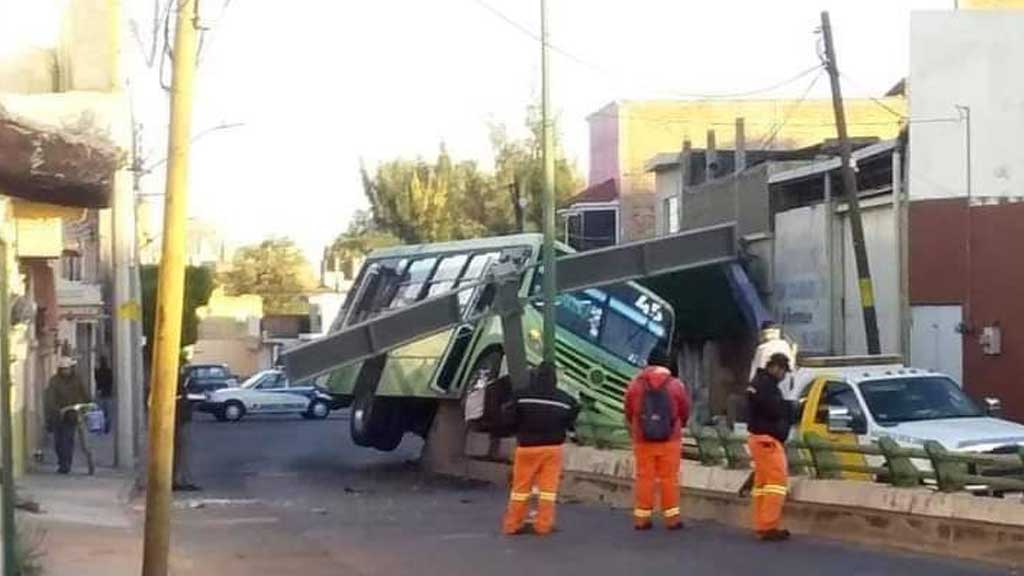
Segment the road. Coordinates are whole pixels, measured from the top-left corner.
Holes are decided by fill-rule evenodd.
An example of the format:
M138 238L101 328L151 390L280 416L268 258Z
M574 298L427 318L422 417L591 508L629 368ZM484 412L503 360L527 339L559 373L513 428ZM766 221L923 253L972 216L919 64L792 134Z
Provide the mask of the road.
M744 575L874 575L920 573L932 576L1007 574L999 569L933 558L859 548L806 536L778 546L756 542L745 532L712 523L690 523L683 532L634 532L624 511L579 504L562 504L559 509L559 532L548 538L500 536L497 529L505 498L504 490L474 482L428 477L415 464L422 443L408 436L397 452L386 454L355 447L348 438L347 414L341 413L327 421L311 422L291 417L248 418L235 424L217 423L200 415L193 424L196 479L205 489L197 495L176 496L172 573L233 575L278 574L369 576L427 574L435 576L584 574L594 576L631 574Z

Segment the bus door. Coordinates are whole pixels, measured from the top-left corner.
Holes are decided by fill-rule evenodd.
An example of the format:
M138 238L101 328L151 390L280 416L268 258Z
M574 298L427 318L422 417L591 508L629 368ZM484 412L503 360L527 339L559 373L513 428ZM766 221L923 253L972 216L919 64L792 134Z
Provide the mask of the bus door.
M468 320L472 313L488 306L494 295L494 287L489 285L460 291L458 297L464 322L451 332L449 344L433 385L434 389L445 395L453 393L457 382L463 380L462 376L468 368L464 364L475 355L469 353L475 348L474 344L477 340L479 322ZM444 286L444 292L479 281L486 276L502 256L498 251L472 254L467 260L465 269L457 280Z

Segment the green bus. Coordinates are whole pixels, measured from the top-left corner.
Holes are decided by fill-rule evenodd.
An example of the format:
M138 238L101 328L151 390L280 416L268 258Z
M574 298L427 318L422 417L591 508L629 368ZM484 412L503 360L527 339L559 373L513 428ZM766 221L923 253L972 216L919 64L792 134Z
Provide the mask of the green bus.
M351 407L350 430L354 443L388 452L396 448L407 431L426 437L438 402L460 400L473 383L497 377L503 369L503 343L500 317L476 314L491 305L497 289L491 284L460 290L458 298L466 323L366 360L344 366L318 378L318 383ZM557 302L556 354L561 386L582 399L588 418L621 423L623 394L629 381L645 363L653 346L670 342L674 320L672 308L657 295L634 283L624 283L559 295ZM519 295L530 300L523 313L523 328L528 362L535 366L542 358L541 248L542 234L524 234L433 244L399 246L376 250L367 257L332 328L331 333L428 298L480 282L495 263L511 261L524 270ZM559 244L558 251L564 255L572 250Z

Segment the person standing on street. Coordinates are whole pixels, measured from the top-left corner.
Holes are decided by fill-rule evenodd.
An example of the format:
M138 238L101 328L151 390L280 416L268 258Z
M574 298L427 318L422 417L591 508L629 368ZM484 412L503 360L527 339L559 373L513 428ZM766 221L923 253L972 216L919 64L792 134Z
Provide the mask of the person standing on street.
M50 380L44 394L44 408L47 430L53 433L58 463L58 473L67 475L72 467L76 429L78 424L78 412L74 410L65 410L76 405L91 402L89 394L74 370L76 362L72 358L64 356L58 360L58 371Z
M176 417L174 439L173 474L172 491L198 491L202 489L192 481L190 450L190 429L192 417L192 404L188 397L188 378L181 378L179 382L175 413Z
M633 444L635 465L634 510L634 526L638 531L651 529L654 506L655 484L660 484L660 503L666 529L677 530L683 527L679 502L679 476L682 447L682 426L689 416L689 405L684 386L670 371L670 358L659 345L649 354L648 365L631 381L625 396L625 417Z
M113 391L113 374L106 357L102 356L99 364L94 373L98 403L104 415L104 434L109 434L113 415L111 411Z
M749 431L748 446L754 465L754 474L752 508L754 531L761 541L780 541L788 539L791 533L780 528L783 506L788 489L788 467L784 443L788 437L792 419L790 405L783 397L779 384L790 370L789 357L783 353L776 353L770 357L765 368L758 369L747 390L749 410Z
M562 466L562 445L579 412L579 404L567 393L557 388L557 375L555 366L549 362L543 362L531 372L529 388L514 393L517 446L514 459L512 487L502 529L504 535L524 534L529 499L535 485L539 491L539 499L533 531L540 536L554 531L556 501Z

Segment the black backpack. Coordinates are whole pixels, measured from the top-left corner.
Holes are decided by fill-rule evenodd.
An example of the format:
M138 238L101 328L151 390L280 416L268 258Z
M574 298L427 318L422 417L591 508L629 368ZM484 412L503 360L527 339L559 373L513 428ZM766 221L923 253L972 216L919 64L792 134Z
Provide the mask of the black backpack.
M640 416L640 432L645 441L655 442L666 441L671 437L674 426L674 420L672 406L672 399L667 385L656 388L651 387L649 382L645 381Z

